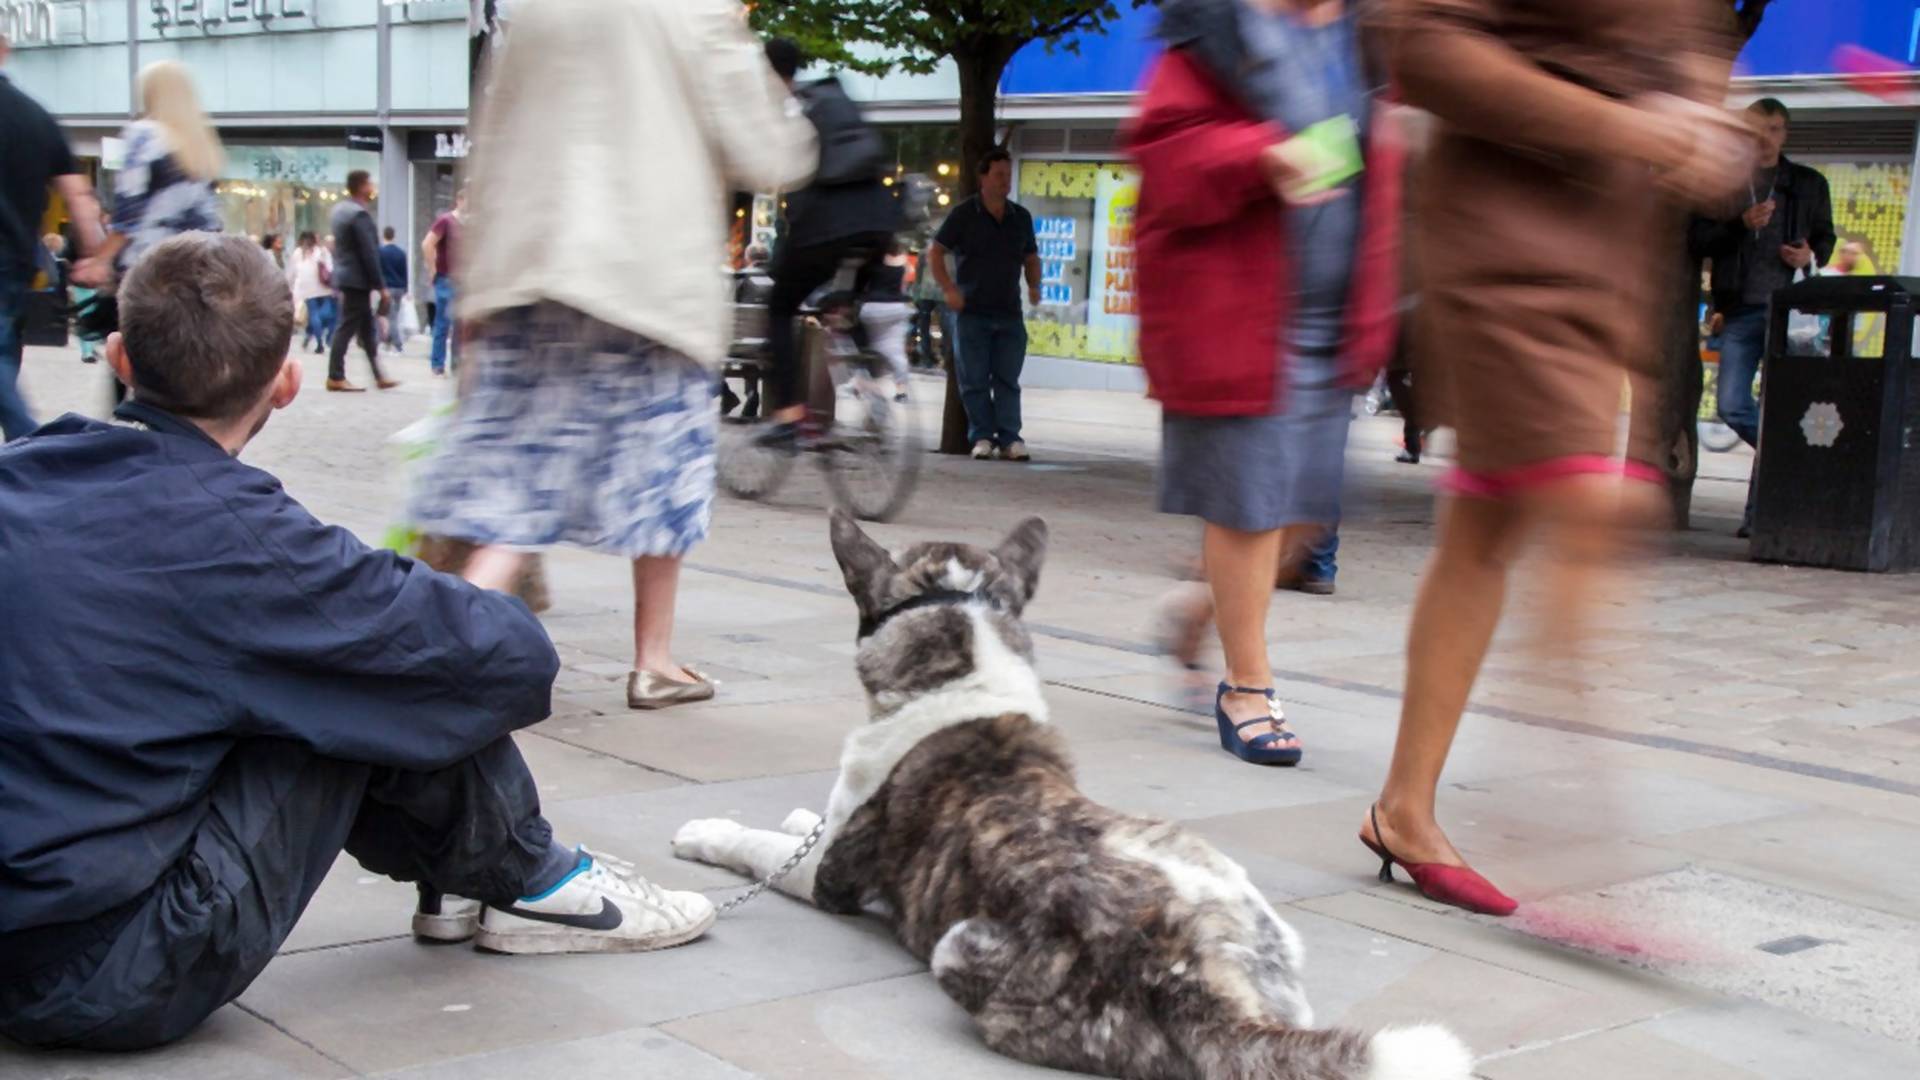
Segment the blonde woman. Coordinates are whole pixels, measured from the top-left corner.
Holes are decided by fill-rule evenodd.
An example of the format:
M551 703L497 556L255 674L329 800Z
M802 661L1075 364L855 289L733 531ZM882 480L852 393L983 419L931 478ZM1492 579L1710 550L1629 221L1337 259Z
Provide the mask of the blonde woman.
M126 127L121 136L126 146L126 162L117 176L109 239L100 253L76 269L75 279L83 284L100 285L136 265L150 248L173 236L192 231L222 231L213 185L225 164L224 148L202 109L189 69L175 61L159 61L144 68L138 81L141 116Z

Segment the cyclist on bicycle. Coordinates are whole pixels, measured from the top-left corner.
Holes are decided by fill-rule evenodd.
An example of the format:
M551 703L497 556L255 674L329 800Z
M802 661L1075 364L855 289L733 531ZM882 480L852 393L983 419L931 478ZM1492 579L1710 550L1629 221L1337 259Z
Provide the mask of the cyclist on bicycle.
M784 38L768 42L767 57L778 75L789 84L819 134L820 162L810 186L787 196L786 227L777 244L770 269L774 284L768 303L768 389L776 408L771 417L775 423L762 442L784 444L797 443L808 426L806 369L800 360L793 321L807 298L834 278L847 261L864 261L885 248L902 221L898 198L882 180L886 169L886 147L878 131L868 123L834 76L795 86L794 80L802 60L798 46Z

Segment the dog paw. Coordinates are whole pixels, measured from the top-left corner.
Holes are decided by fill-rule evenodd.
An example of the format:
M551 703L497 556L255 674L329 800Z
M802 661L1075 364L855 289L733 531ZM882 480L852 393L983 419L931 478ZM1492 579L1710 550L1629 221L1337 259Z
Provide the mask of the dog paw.
M716 861L720 853L741 833L745 831L745 827L730 819L700 819L691 821L682 826L672 839L672 850L676 857L684 860L710 863Z
M807 836L823 820L819 815L802 807L791 812L781 824L780 831L789 835L803 837Z

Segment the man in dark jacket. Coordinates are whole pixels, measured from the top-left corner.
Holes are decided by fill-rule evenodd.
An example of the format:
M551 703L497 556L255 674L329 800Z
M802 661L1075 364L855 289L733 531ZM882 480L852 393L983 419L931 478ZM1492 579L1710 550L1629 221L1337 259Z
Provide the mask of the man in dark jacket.
M399 384L384 376L379 365L373 294L380 293L382 313L392 309L392 295L385 285L377 230L369 208L378 191L368 172L356 169L347 176L348 198L335 205L330 220L336 247L332 280L341 297L341 315L332 341L326 390L340 392L355 392L365 389L347 381L345 374L345 354L351 340L358 338L371 366L377 387L384 390Z
M395 353L401 352L404 346L405 338L402 332L401 305L408 302L409 274L408 258L405 249L396 243L396 229L389 225L383 232L385 243L379 248L379 256L385 288L389 297L388 332L383 335Z
M1715 312L1725 319L1717 383L1717 406L1720 419L1750 445L1757 447L1760 417L1753 387L1767 343L1769 301L1774 291L1791 284L1800 273L1813 274L1830 261L1836 241L1828 182L1819 172L1783 157L1791 114L1781 102L1770 98L1758 101L1747 110L1761 136L1760 163L1742 196L1723 218L1696 217L1689 232L1694 255L1712 260L1712 299ZM1740 534L1746 536L1752 515L1751 494Z
M794 80L802 58L793 42L777 38L766 46L768 57L777 74L791 86L819 134L820 163L810 186L787 197L786 224L769 270L775 283L768 301L769 382L777 408L774 427L765 438L770 443L792 445L806 413L807 382L805 367L799 360L794 324L799 308L809 296L833 278L847 260L867 258L883 250L902 221L898 200L882 179L886 159L884 142L833 76L795 88Z
M270 476L234 456L300 390L301 367L287 357L292 299L272 260L245 238L193 232L156 245L120 286L121 332L108 338L106 357L132 393L110 426L70 414L0 449L0 1035L30 1045L134 1050L175 1040L245 989L273 956L343 848L370 870L423 885L415 936L504 952L629 951L689 941L712 923L714 907L698 894L658 891L594 855L557 846L510 733L547 717L558 659L539 623L519 600L478 588L316 521Z

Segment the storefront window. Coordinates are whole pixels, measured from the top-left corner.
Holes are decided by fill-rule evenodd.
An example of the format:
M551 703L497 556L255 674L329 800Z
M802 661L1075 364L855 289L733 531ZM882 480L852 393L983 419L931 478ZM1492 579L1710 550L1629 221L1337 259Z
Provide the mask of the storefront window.
M1859 243L1863 254L1854 274L1897 274L1902 253L1902 242L1912 176L1912 164L1906 161L1863 162L1839 160L1805 162L1826 176L1831 190L1834 224L1840 244Z
M378 153L320 146L254 146L229 144L227 168L217 186L225 230L250 236L283 235L290 249L302 232L311 231L323 237L329 228L329 216L335 204L346 197L345 182L348 173L358 168L378 176Z
M1042 266L1042 302L1026 314L1031 354L1120 363L1137 363L1138 321L1135 294L1133 227L1139 187L1138 172L1124 163L1022 160L1019 167L1016 199L1034 215Z

